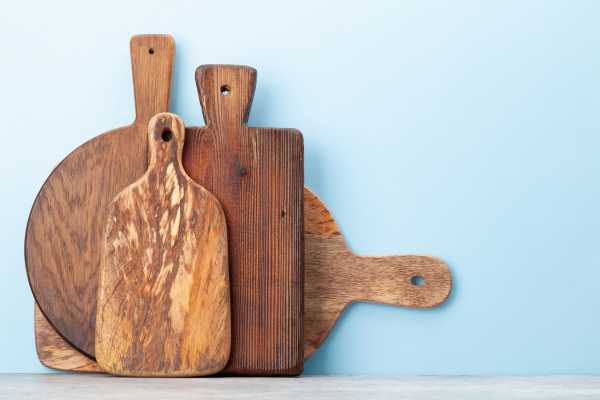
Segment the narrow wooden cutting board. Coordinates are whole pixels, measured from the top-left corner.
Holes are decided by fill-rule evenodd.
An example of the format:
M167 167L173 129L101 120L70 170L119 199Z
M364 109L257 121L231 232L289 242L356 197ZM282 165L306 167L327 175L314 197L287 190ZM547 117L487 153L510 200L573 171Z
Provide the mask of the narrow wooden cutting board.
M152 118L149 127L150 163L144 176L118 194L109 207L105 233L98 289L96 335L96 359L103 370L117 375L138 376L200 376L213 374L223 369L229 359L231 338L227 240L227 228L222 208L213 195L190 179L184 170L181 162L185 133L184 125L180 118L171 113L161 113Z
M231 374L256 375L298 375L303 369L303 185L303 142L301 133L293 129L255 128L246 126L256 83L256 70L244 66L208 65L199 67L196 72L196 79L206 126L187 131L183 162L190 177L213 193L223 206L228 227L232 312L232 347L231 358L224 372Z
M136 180L145 172L147 165L147 128L150 118L157 113L168 110L170 88L175 46L172 37L163 35L142 35L133 37L130 44L134 86L136 117L132 125L114 130L98 136L79 147L67 156L52 172L37 195L28 220L25 242L25 260L30 285L37 304L49 321L66 340L88 355L94 356L95 319L97 276L99 269L102 232L109 203L119 191Z

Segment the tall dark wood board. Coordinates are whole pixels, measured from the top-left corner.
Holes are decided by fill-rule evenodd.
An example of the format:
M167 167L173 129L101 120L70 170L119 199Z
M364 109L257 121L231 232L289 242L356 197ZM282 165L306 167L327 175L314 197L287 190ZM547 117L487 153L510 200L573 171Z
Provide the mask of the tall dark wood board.
M256 82L256 70L244 66L208 65L199 67L196 72L196 80L206 126L187 130L183 159L184 167L190 177L214 194L221 203L225 212L228 228L232 313L232 349L229 363L223 373L244 375L298 375L303 369L303 141L299 131L292 129L257 128L246 126Z

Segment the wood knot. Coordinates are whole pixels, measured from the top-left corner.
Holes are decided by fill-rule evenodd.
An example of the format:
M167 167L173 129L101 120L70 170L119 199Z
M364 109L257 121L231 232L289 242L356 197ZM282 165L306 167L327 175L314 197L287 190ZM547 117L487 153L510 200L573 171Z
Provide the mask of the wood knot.
M239 160L236 160L235 165L235 166L238 176L242 177L246 175L247 175L247 168L243 166Z

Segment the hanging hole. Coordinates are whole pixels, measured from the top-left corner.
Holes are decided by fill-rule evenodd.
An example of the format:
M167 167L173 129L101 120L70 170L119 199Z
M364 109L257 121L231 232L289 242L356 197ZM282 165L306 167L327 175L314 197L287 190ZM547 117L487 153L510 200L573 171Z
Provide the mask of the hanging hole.
M410 279L411 284L417 286L421 286L425 285L425 278L421 276L417 275L416 276L412 276Z
M150 53L148 54L154 54L155 51L154 48L149 48L148 52Z
M222 96L229 96L230 94L230 90L229 86L225 85L224 85L220 87L220 92Z
M172 139L173 135L172 131L168 128L167 128L162 132L161 137L164 142L168 142Z

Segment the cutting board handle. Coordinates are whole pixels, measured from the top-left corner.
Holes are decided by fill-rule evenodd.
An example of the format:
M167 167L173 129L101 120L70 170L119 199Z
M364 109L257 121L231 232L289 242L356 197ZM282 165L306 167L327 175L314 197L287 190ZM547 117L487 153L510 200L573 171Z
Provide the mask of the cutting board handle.
M174 160L177 164L172 166L179 171L183 171L182 158L183 145L185 138L185 128L182 120L175 114L165 112L156 115L149 121L149 140L150 160L148 170L168 168Z
M245 125L248 119L256 84L256 71L253 67L238 65L201 65L196 70L196 82L206 126L237 125Z
M175 51L175 43L173 37L169 35L136 35L131 38L130 45L136 114L135 122L146 125L155 114L169 110L169 98Z
M450 293L452 285L452 278L447 264L439 258L430 256L412 255L372 257L355 256L353 261L356 266L353 270L355 276L361 283L359 291L353 295L352 301L366 301L408 307L428 308L436 306L444 302Z

